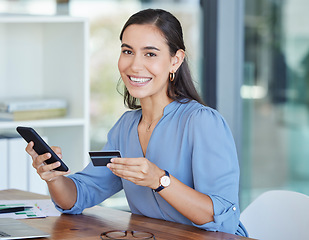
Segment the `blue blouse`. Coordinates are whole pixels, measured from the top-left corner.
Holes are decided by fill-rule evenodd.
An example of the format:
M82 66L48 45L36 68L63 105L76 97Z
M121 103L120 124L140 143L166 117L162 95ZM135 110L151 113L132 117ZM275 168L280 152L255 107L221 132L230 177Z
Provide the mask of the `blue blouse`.
M214 208L214 221L201 225L196 225L177 211L157 193L150 188L137 185L129 181L122 179L115 175L106 167L94 167L91 162L83 171L68 176L75 182L77 189L77 200L73 208L69 210L58 209L64 213L79 214L86 208L91 207L103 201L119 191L124 189L131 212L137 214L195 226L210 231L218 231L247 236L247 232L239 220L240 213L238 203L239 179L239 166L233 137L226 122L217 111L193 101L182 103L175 101L165 107L163 116L156 125L149 141L145 157L154 163L160 168L165 170L182 182L192 188L207 195L212 199ZM119 150L124 158L138 158L144 156L139 140L137 128L142 115L142 110L126 111L113 127L108 134L108 141L103 150Z

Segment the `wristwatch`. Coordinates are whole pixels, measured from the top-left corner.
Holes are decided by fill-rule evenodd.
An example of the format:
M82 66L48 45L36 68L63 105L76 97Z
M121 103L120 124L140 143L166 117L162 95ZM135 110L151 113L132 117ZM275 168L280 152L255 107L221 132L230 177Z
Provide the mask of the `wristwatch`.
M164 170L165 171L165 175L160 178L160 186L158 188L154 189L155 192L159 192L170 185L170 176L168 171Z

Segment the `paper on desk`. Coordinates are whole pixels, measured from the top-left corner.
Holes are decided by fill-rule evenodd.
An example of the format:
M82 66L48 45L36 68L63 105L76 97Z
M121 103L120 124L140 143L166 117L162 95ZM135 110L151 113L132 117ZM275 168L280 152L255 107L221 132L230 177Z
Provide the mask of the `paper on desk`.
M12 218L16 219L31 218L38 218L50 216L60 216L60 212L56 209L54 205L50 199L40 199L36 200L0 200L0 206L3 207L29 206L33 206L33 208L29 210L21 212L15 213L0 214L0 218Z

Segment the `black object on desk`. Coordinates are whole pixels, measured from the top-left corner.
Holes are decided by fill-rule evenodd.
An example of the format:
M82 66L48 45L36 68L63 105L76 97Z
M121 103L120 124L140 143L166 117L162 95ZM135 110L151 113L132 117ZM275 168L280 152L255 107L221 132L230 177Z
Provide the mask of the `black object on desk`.
M9 207L0 209L0 214L3 213L13 213L23 211L29 210L30 209L34 207L30 206L21 206L19 207Z

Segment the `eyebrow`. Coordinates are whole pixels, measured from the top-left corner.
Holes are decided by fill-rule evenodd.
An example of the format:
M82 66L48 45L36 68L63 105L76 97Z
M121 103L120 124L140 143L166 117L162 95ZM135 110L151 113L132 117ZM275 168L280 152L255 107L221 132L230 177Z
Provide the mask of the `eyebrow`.
M152 50L161 51L159 49L153 46L148 46L141 48L144 50ZM132 49L134 48L129 45L124 43L121 45L121 48L125 47L131 49Z

